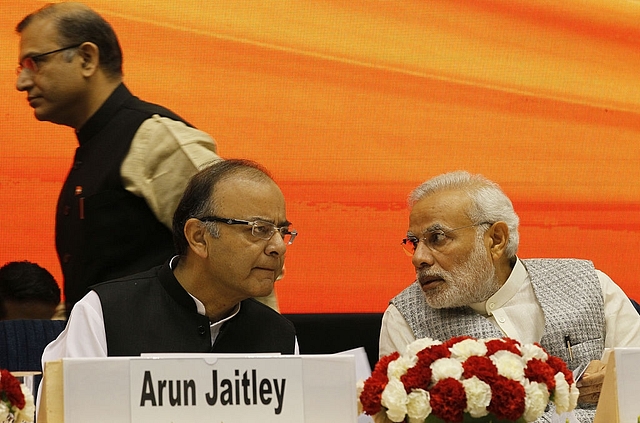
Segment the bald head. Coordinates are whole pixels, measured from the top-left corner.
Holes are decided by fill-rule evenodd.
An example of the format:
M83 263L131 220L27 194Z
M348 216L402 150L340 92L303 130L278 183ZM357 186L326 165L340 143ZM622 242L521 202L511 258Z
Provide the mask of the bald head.
M217 162L201 171L192 177L175 212L173 220L173 230L174 242L177 252L182 255L187 251L188 244L183 231L185 224L189 219L215 213L218 206L216 192L219 185L231 179L243 179L253 181L274 183L268 171L257 163L248 160L230 159Z

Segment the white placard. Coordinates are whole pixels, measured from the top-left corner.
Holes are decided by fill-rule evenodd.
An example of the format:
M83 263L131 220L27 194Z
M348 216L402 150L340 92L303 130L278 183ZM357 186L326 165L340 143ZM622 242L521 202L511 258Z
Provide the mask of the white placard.
M38 421L53 423L137 423L148 421L132 415L132 404L139 408L145 393L145 407L152 408L153 397L159 410L160 388L164 397L161 415L152 417L154 422L158 422L245 423L249 421L311 423L353 423L357 421L355 364L354 355L259 356L236 354L230 357L217 357L209 353L195 356L179 357L143 357L69 358L46 363L43 396L45 407L41 407ZM213 369L218 370L216 374L218 388L216 405L206 405L207 413L196 418L188 416L183 381L187 381L187 395L190 405L195 392L197 407L201 406L201 398L208 393L213 400ZM226 388L225 401L231 398L249 399L249 404L243 406L242 418L228 418L219 416L216 410L230 409L232 405L220 406L221 395ZM180 416L166 414L166 401L172 395L175 409L180 409ZM173 381L173 393L168 392L169 383L158 389L158 380ZM181 406L177 406L176 380L181 382ZM271 393L265 381L261 399L259 389L263 379L270 379ZM139 363L134 375L131 363L135 361L146 362L145 367ZM143 391L146 370L151 371L147 377L147 391ZM263 410L256 420L254 412L253 407ZM245 370L247 374L245 395L243 381ZM253 395L253 386L258 386L258 395ZM195 365L190 360L199 360L201 364ZM287 380L282 391L282 378ZM190 380L194 380L194 388L190 387ZM256 370L254 384L252 369ZM273 378L278 380L277 391ZM151 396L150 386L155 390ZM228 391L229 382L233 390ZM253 398L258 400L252 406ZM280 414L275 413L280 407Z
M640 381L640 348L615 348L615 358L617 370L617 379L618 385L617 387L620 422L627 423L635 423L640 421L640 409L638 381Z
M635 423L640 422L640 402L638 402L638 391L637 384L640 379L640 348L615 348L602 357L606 362L606 370L594 420L594 423Z
M249 421L258 421L266 423L298 423L304 421L302 363L301 357L293 356L275 357L254 357L250 360L230 357L200 358L139 358L130 360L131 420L137 423L191 423L195 421L204 421L231 423L245 423Z

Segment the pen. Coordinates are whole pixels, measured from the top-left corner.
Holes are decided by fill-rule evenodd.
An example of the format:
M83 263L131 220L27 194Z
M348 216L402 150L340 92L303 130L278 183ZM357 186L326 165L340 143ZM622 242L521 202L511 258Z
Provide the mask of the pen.
M565 336L564 340L569 353L569 359L572 360L573 360L573 355L571 342L570 337L569 335L565 335Z
M80 196L83 194L83 190L82 186L76 186L75 190L75 194L78 198L79 216L80 219L84 219L84 197Z

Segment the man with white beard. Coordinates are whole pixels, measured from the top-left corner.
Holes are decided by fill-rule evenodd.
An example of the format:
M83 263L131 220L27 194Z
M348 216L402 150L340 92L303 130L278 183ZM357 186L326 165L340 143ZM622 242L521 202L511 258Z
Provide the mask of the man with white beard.
M579 405L576 415L580 421L592 421L604 376L604 364L600 361L604 348L621 347L640 347L640 317L623 291L604 273L595 269L591 261L572 259L549 259L521 260L516 255L519 240L518 229L519 220L511 202L498 185L482 176L459 171L436 176L417 187L409 196L410 213L408 230L403 245L416 270L416 281L391 300L383 317L380 338L380 356L403 350L416 339L427 337L444 341L456 336L468 335L477 338L509 337L524 343L539 343L551 354L562 358L572 370L584 364L588 366L583 378L578 384L580 392Z

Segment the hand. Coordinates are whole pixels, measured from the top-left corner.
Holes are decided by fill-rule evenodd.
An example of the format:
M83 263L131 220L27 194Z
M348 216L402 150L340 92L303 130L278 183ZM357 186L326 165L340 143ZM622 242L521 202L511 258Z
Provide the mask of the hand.
M602 387L605 373L606 365L599 360L594 360L590 362L585 371L582 378L578 381L576 386L579 388L579 395L578 402L585 404L597 404Z

